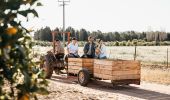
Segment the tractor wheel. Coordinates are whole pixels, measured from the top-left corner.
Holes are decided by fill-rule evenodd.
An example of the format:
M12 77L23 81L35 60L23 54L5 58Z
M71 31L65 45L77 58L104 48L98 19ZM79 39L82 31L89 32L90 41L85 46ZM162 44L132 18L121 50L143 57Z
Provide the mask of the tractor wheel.
M56 75L59 75L60 73L60 71L56 69L57 70L54 70Z
M78 74L78 83L82 86L87 86L88 83L90 79L90 75L88 70L84 69L83 69L79 71Z
M46 61L44 63L45 78L50 79L53 73L53 70L49 63Z

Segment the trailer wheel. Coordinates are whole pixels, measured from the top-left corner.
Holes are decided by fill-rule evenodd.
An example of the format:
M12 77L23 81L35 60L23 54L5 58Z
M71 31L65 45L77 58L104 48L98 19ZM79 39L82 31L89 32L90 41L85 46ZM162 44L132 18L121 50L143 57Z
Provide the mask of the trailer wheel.
M78 83L82 86L87 86L88 83L90 79L90 75L88 70L84 69L83 69L79 71L78 74Z

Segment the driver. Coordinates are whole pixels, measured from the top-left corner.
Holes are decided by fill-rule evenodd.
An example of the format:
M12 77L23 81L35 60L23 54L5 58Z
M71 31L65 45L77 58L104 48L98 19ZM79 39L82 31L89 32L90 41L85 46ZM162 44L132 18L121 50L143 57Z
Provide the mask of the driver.
M47 55L51 56L49 55L53 56L52 55L57 59L63 58L64 56L64 50L63 46L62 46L60 41L57 39L54 41L55 47L55 51L53 51L53 49L47 52L48 54Z
M64 50L63 46L62 46L60 41L57 39L55 41L55 52L54 53L56 58L60 58L59 54L60 56L61 54L64 58Z

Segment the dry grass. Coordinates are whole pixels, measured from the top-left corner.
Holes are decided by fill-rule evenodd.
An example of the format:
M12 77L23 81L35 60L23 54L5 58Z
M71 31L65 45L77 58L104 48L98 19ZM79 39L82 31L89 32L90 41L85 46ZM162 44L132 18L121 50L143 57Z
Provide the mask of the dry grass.
M161 68L145 67L147 66L141 68L141 80L144 81L158 83L163 84L170 85L170 69L166 68L166 69Z

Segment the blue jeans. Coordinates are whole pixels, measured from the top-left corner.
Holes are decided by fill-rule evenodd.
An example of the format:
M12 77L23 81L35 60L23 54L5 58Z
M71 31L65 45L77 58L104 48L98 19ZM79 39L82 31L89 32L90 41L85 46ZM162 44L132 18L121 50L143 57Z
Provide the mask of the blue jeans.
M99 59L107 59L107 57L105 56L103 57L99 57Z

